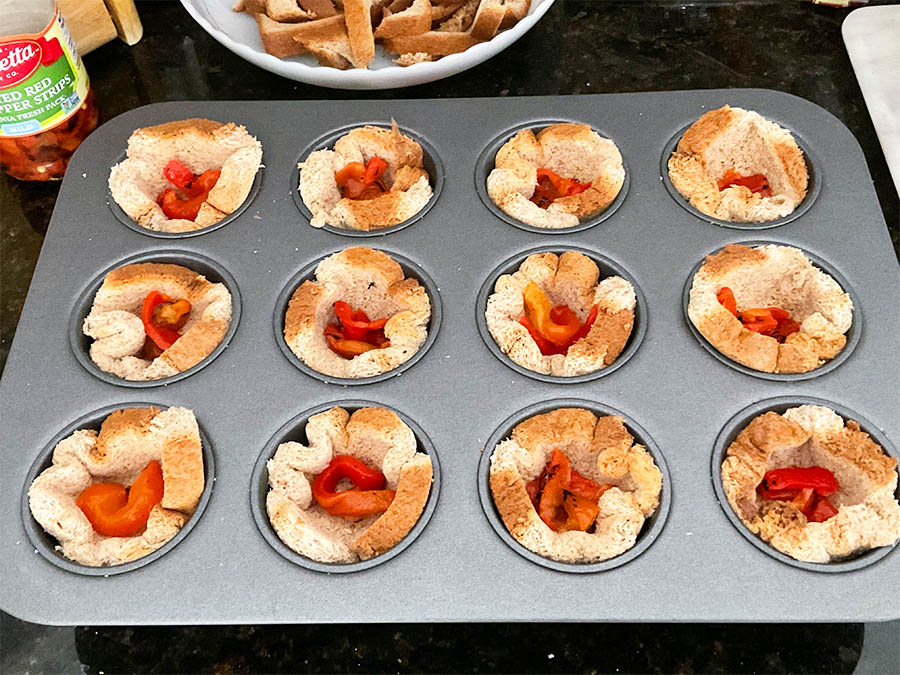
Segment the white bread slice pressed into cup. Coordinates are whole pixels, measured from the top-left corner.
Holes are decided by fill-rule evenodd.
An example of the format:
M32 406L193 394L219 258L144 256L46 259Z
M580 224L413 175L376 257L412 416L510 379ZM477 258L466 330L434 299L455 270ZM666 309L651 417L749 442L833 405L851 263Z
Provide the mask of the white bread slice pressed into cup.
M413 357L426 340L431 313L431 302L425 289L415 278L405 278L401 266L385 253L365 247L356 247L343 250L324 259L316 266L315 279L304 281L291 296L285 318L284 338L291 351L310 368L329 376L354 379L374 376L393 370ZM325 327L336 320L333 306L336 301L348 302L355 310L361 309L373 320L389 317L384 329L385 336L390 342L390 346L371 350L347 360L330 349L324 334Z
M248 196L262 159L262 145L241 126L204 119L195 118L171 122L135 130L128 141L127 158L112 168L109 178L109 189L114 200L130 218L139 225L151 230L174 233L194 231L215 224L239 208ZM164 174L164 168L170 160L179 160L196 175L208 170L221 170L221 175L202 206L195 220L168 218L157 202L158 196L170 185Z
M493 500L508 531L524 547L544 557L566 563L595 563L620 555L633 547L645 521L658 509L662 488L662 473L649 452L634 440L619 416L597 416L589 410L578 408L560 408L549 412L536 415L516 425L509 438L503 440L492 451L489 479ZM555 449L564 454L574 469L591 481L615 486L603 492L598 501L599 511L593 531L554 531L540 518L526 490L526 484L541 475Z
M57 550L67 558L83 565L94 567L120 564L138 559L158 549L175 536L191 517L203 492L205 483L202 448L198 426L192 410L173 406L163 411L152 407L115 410L103 422L99 432L89 429L77 430L54 448L52 464L35 479L28 492L31 513L44 530L58 541ZM124 537L105 536L97 533L76 503L78 496L94 482L113 482L130 485L152 459L160 462L165 486L162 501L153 507L145 528L140 534Z
M800 249L788 246L766 245L753 248L737 244L728 244L719 252L708 256L695 275L690 292L688 315L695 327L715 348L730 359L761 372L776 373L803 373L816 369L839 354L847 342L845 333L851 328L853 307L850 297L831 276L813 265ZM780 343L774 338L749 330L717 300L717 294L723 286L732 289L739 311L749 308L779 307L789 312L792 319L800 324L800 329Z
M498 347L516 363L538 373L569 377L596 371L612 364L623 350L632 333L636 300L634 288L627 280L615 275L599 280L599 269L595 262L580 252L567 251L559 255L549 252L529 255L514 273L500 276L488 300L485 315L488 328ZM536 283L554 305L567 305L584 323L593 305L598 305L598 314L588 334L570 346L566 354L544 355L525 327L518 322L525 314L523 294L530 281Z
M211 282L201 275L181 265L157 263L140 263L121 266L108 273L95 297L90 311L83 321L83 333L94 340L90 346L90 358L103 371L130 381L158 380L188 370L208 356L224 338L232 318L232 296L224 284ZM143 359L140 354L147 337L141 317L143 301L152 290L162 293L174 300L184 299L191 303L191 310L178 338L173 345L152 360Z
M680 194L702 213L721 220L744 223L769 221L784 217L793 212L806 196L809 178L806 162L802 151L789 131L768 120L756 112L726 105L703 115L684 133L668 162L669 177ZM752 192L748 187L733 185L720 191L717 183L731 169L742 176L765 175L773 195L766 197Z
M315 150L300 165L299 189L302 200L312 214L310 223L314 228L329 225L340 228L369 231L396 225L411 218L424 208L433 195L428 174L423 168L423 150L419 143L399 131L396 122L392 120L392 129L386 129L369 125L353 129L336 141L333 149ZM351 162L365 163L377 156L388 164L382 177L388 192L371 199L350 199L342 196L335 174Z
M292 441L282 443L267 464L270 489L266 498L266 509L270 522L281 540L294 551L312 560L328 563L350 563L375 557L391 549L405 537L419 520L429 496L433 477L432 461L428 455L418 451L414 432L392 411L382 408L361 408L351 415L343 408L335 407L309 418L306 428L307 445ZM397 491L386 512L354 520L332 515L318 504L312 494L311 481L325 469L335 455L352 455L385 475L385 488Z
M584 124L560 123L548 126L535 135L531 129L521 130L501 147L497 153L493 169L487 179L487 192L494 203L508 215L526 224L542 228L557 229L577 226L581 220L599 213L608 208L618 195L624 183L625 173L621 154L613 141L603 137ZM551 170L563 178L574 178L583 184L590 182L590 187L579 194L558 198L545 209L530 201L538 182L537 171L542 168Z
M886 455L880 446L852 420L845 420L827 406L803 405L786 410L783 414L770 411L756 417L743 429L728 448L721 470L723 488L731 507L746 527L776 549L798 560L809 562L825 563L849 557L873 548L893 545L900 537L900 507L894 494L898 483L897 459ZM818 466L830 470L837 479L841 488L828 498L837 509L837 514L822 522L809 522L804 514L789 502L764 499L755 491L767 471L792 466Z

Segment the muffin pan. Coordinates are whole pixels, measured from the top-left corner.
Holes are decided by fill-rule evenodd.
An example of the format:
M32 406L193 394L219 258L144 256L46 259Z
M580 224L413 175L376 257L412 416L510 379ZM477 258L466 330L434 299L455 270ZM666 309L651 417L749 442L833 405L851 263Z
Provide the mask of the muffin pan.
M3 424L0 503L0 596L3 609L30 621L61 624L173 624L434 621L876 621L900 618L900 599L891 589L900 575L897 547L864 568L824 574L790 565L749 544L717 502L709 463L717 438L737 412L776 396L804 402L810 395L840 404L867 418L861 423L896 443L899 437L900 273L861 150L846 127L811 102L775 91L738 89L561 97L403 101L178 102L142 107L119 116L98 129L77 151L62 187L0 388ZM706 253L747 238L747 232L716 226L684 209L667 191L660 170L667 141L705 111L728 103L755 110L793 130L809 150L819 192L804 214L766 232L766 240L802 247L843 273L864 308L865 324L856 347L839 366L808 381L774 381L747 375L715 359L692 335L680 301L685 280ZM140 401L193 408L216 454L216 484L201 521L175 548L138 568L110 578L89 579L44 560L26 534L30 516L20 503L32 466L57 433L93 410ZM670 471L662 488L670 504L637 542L654 541L607 571L573 575L536 564L511 548L486 517L479 494L479 463L491 437L516 412L568 397L621 411L654 440ZM441 477L436 507L411 545L372 568L330 575L286 560L260 533L251 505L255 464L278 431L304 411L357 398L395 408L417 423L440 457ZM166 386L137 389L99 379L82 367L68 343L69 323L85 288L102 271L131 257L164 251L206 256L234 277L242 298L241 325L227 347L204 368ZM478 333L478 293L493 269L531 249L572 246L598 253L626 268L645 297L638 300L645 337L627 362L600 379L568 383L540 381L517 372L495 356ZM425 354L397 376L351 388L306 375L285 359L273 321L280 295L299 272L328 253L353 245L370 245L412 261L434 280L444 311ZM266 176L253 202L227 224L197 236L164 242L122 225L105 203L107 177L134 128L197 115L242 123L263 143ZM478 159L493 140L520 126L541 126L549 119L581 120L616 140L630 176L620 206L596 226L575 232L538 233L515 228L487 208L474 188L484 175ZM294 202L298 155L312 143L353 125L393 118L426 140L429 152L445 173L430 210L410 227L363 240L311 227Z

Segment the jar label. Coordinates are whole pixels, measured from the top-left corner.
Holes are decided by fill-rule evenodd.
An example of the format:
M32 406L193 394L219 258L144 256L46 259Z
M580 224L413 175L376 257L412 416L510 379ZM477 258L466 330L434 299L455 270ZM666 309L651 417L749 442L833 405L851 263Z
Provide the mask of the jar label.
M35 134L56 126L78 111L87 94L89 83L86 71L61 16L58 12L41 34L15 36L0 38L0 136L23 136Z

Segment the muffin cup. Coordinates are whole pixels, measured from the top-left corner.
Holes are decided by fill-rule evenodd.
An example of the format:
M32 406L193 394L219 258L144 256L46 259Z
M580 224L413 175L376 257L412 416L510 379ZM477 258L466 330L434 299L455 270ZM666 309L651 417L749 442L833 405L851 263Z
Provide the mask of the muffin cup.
M553 124L564 123L584 124L578 120L558 119L529 121L508 129L497 136L486 146L477 159L475 170L475 188L483 204L498 218L515 227L528 232L539 234L567 234L590 229L612 216L625 200L630 186L630 172L624 156L622 162L625 173L624 182L615 198L606 209L599 213L581 220L578 225L566 228L542 228L525 223L509 215L494 203L487 191L487 177L495 167L496 155L500 148L518 132L525 129L530 129L537 132ZM611 135L591 125L591 129L604 138L615 141Z
M691 271L684 286L682 296L683 313L689 330L705 350L721 362L738 371L762 379L783 382L801 381L818 377L834 370L848 359L859 342L862 329L862 311L859 298L846 278L829 263L818 256L799 246L774 241L754 240L731 243L751 247L768 245L789 246L801 250L814 266L831 276L850 297L853 305L853 319L850 327L845 334L847 339L845 346L836 356L815 369L801 373L770 373L754 369L739 363L722 353L703 336L691 320L688 313L690 293L694 278L708 255L720 252L724 247L718 248L704 255Z
M873 548L844 560L825 563L816 563L797 560L775 548L747 529L729 503L722 484L721 468L728 448L742 430L756 417L770 411L781 414L788 409L803 405L816 405L831 408L845 420L851 419L858 422L862 431L867 432L888 456L898 457L897 451L880 429L864 417L844 406L830 401L803 395L797 395L767 399L751 405L736 413L723 427L714 444L711 462L711 475L716 497L726 517L742 536L760 551L785 564L809 571L828 573L850 572L872 565L891 553L898 545ZM900 501L900 483L894 496Z
M170 384L186 378L206 367L224 351L236 333L240 319L242 306L240 294L236 280L222 265L205 256L190 251L162 250L142 253L127 258L113 265L94 278L80 294L70 316L69 325L69 342L74 356L86 370L99 379L114 385L135 388L144 388ZM226 333L210 354L194 366L184 371L171 376L154 380L139 381L127 380L102 370L93 361L90 356L91 338L83 333L83 321L90 312L96 295L108 273L122 266L136 263L163 263L180 265L204 276L211 282L224 284L232 297L232 316Z
M788 129L803 153L809 178L805 197L789 215L769 221L744 223L722 220L704 213L692 205L673 185L668 172L668 162L684 134L693 122L680 129L664 146L660 164L660 176L666 189L674 200L684 209L701 220L727 228L745 230L758 230L774 228L786 224L799 218L809 210L820 194L822 180L820 164L804 139L795 131ZM781 127L788 128L774 119Z
M254 466L250 483L250 505L254 520L262 536L275 551L290 562L315 572L334 573L349 573L367 570L382 564L398 555L411 545L426 527L437 505L440 489L441 478L440 465L435 447L422 428L401 412L388 406L365 400L331 401L306 410L290 420L277 430L262 450ZM305 430L309 417L337 406L341 407L351 413L366 407L380 407L393 411L413 432L417 442L417 451L429 455L432 465L433 479L427 501L416 523L401 541L387 551L370 559L351 563L330 563L315 561L294 551L281 540L269 519L266 507L266 499L269 491L267 463L275 454L280 444L289 441L307 442Z
M518 554L536 564L555 571L571 573L591 573L608 571L632 561L649 548L660 535L666 522L672 499L672 484L665 460L659 448L647 432L628 415L607 405L581 399L565 398L536 403L521 410L508 417L491 435L484 446L478 466L477 485L483 511L491 525L502 541ZM634 545L626 551L610 559L594 563L571 563L556 561L536 553L519 543L507 529L495 505L490 486L490 469L491 457L497 445L510 436L514 427L529 418L561 408L585 408L598 416L616 415L623 418L627 429L633 435L636 442L644 446L651 455L662 474L662 490L658 507L645 521Z
M260 166L256 173L249 192L243 203L234 211L213 224L199 229L186 232L165 232L149 229L138 224L122 209L114 199L109 189L107 189L106 201L111 211L120 222L133 231L149 236L166 239L179 239L199 236L221 228L235 220L246 210L256 197L262 184L264 167ZM126 159L126 154L122 153L117 160L116 164L120 163Z
M366 231L339 227L327 224L320 228L314 228L349 237L372 237L386 235L406 228L422 219L436 203L442 191L445 178L444 168L434 147L420 135L398 125L399 131L419 144L423 151L423 168L428 173L432 190L432 197L421 210L410 218L395 225ZM315 150L333 149L335 142L354 129L368 125L386 129L392 128L391 124L382 122L362 122L341 127L321 136L303 150L298 157L290 174L291 178L290 193L296 206L309 224L313 216L310 210L303 201L299 188L300 164Z
M310 377L328 384L351 385L361 385L377 383L398 375L411 367L423 357L435 341L441 325L442 313L440 294L437 286L430 276L414 262L398 254L388 251L381 251L389 256L400 265L406 278L414 278L426 289L431 305L431 317L428 325L426 339L417 352L406 361L390 371L363 378L344 378L327 375L312 368L291 351L284 337L285 318L291 298L298 287L305 281L314 279L316 267L326 258L341 251L337 250L327 254L306 265L290 279L279 295L276 303L273 323L276 340L282 352L291 364Z
M533 248L510 257L493 270L479 290L476 303L476 321L480 335L490 351L505 365L519 373L536 380L558 384L578 384L594 380L610 374L625 364L637 351L647 331L648 313L646 300L636 280L623 266L609 258L591 250L575 246L558 245ZM490 333L485 314L489 297L494 291L495 284L500 276L514 273L528 256L540 253L551 252L559 255L567 251L575 251L588 257L600 268L600 280L609 276L619 276L628 281L634 289L636 297L636 304L634 312L634 323L631 334L623 350L612 364L592 372L574 376L557 376L541 373L528 369L512 360L508 355L504 354Z
M57 444L78 430L85 429L99 430L105 418L117 410L155 406L161 410L168 409L167 405L156 403L128 402L105 407L85 415L67 426L53 437L40 452L27 473L21 499L21 511L24 528L37 553L54 565L69 572L86 576L103 577L120 574L136 570L163 556L185 539L198 522L211 498L215 477L215 457L208 437L198 421L204 468L204 488L194 512L175 536L159 548L136 560L111 566L91 567L68 559L56 550L57 540L45 531L31 513L28 494L29 488L40 473L52 465L53 452Z

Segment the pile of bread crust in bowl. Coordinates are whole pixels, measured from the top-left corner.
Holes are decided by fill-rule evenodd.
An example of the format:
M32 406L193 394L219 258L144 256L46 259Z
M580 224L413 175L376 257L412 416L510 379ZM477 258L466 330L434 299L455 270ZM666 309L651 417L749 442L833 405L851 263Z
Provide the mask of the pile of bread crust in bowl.
M726 105L703 114L682 136L668 162L669 177L675 189L697 209L708 216L731 222L744 223L772 221L791 214L806 197L809 180L808 168L802 151L790 132L756 112Z
M306 444L290 441L281 444L267 466L270 489L266 497L266 508L269 520L280 539L294 551L315 561L327 563L350 563L369 559L384 553L398 544L418 522L430 495L433 473L431 457L418 451L414 432L392 411L382 408L361 408L350 414L343 408L335 407L310 417L305 428Z
M779 413L771 411L757 416L742 430L728 448L721 470L723 488L731 507L746 527L776 549L800 561L825 563L849 558L873 548L893 545L900 537L900 507L895 496L898 481L897 458L889 456L854 420L845 420L827 406L801 405Z
M384 252L362 247L344 249L324 259L316 267L315 278L304 281L293 293L285 315L284 336L287 345L298 358L312 369L329 376L356 379L374 376L393 370L413 357L426 341L431 314L431 301L425 288L414 277L406 278L400 265Z
M279 58L310 54L322 65L339 69L368 68L375 57L376 42L380 43L388 53L394 55L394 63L403 66L432 61L447 55L462 52L470 47L493 38L498 32L512 27L529 13L532 0L238 0L232 9L254 15L265 52Z
M812 371L839 354L846 345L846 334L852 323L853 305L850 297L831 276L818 268L797 248L777 245L749 246L728 244L719 252L708 256L693 278L688 309L689 319L711 345L727 357L754 370L770 373L802 373Z
M98 432L92 429L80 429L58 443L53 452L52 464L35 479L28 491L30 512L47 533L58 541L57 550L68 559L86 566L96 567L121 564L138 559L158 549L175 536L191 517L203 493L205 481L201 440L197 423L192 410L174 407L163 410L151 407L115 410L103 422Z
M428 204L433 194L429 176L423 167L423 150L420 144L400 131L394 120L389 129L369 125L353 129L336 141L332 149L315 150L300 163L299 189L302 200L312 214L310 224L314 227L332 226L340 228L368 231L393 226L412 218Z
M635 290L627 280L618 276L610 276L600 280L598 265L582 253L569 250L560 255L550 252L529 255L514 273L500 276L488 300L485 315L489 332L500 349L519 365L538 373L569 377L597 371L612 364L624 349L632 333L636 301Z
M558 123L546 127L536 134L530 129L521 130L501 147L495 156L494 167L487 179L487 193L496 206L512 218L534 227L556 229L575 227L584 219L597 215L608 208L618 195L624 183L625 173L621 154L613 141L601 136L587 125L574 123Z
M89 347L90 359L103 371L130 381L147 381L169 377L192 368L212 353L225 336L232 318L232 296L224 284L211 282L201 275L181 265L158 263L139 263L120 266L107 274L83 323L83 333L94 340Z
M509 438L502 440L492 451L489 475L490 488L494 503L508 531L524 547L544 557L567 563L594 563L618 556L634 546L645 522L658 509L662 488L662 473L649 452L634 440L619 416L598 416L585 408L562 408L536 415L516 425Z
M136 129L128 140L126 159L112 167L109 178L109 188L113 199L136 224L151 230L172 233L190 232L213 225L238 209L247 198L262 160L262 145L241 126L204 119L194 118Z

